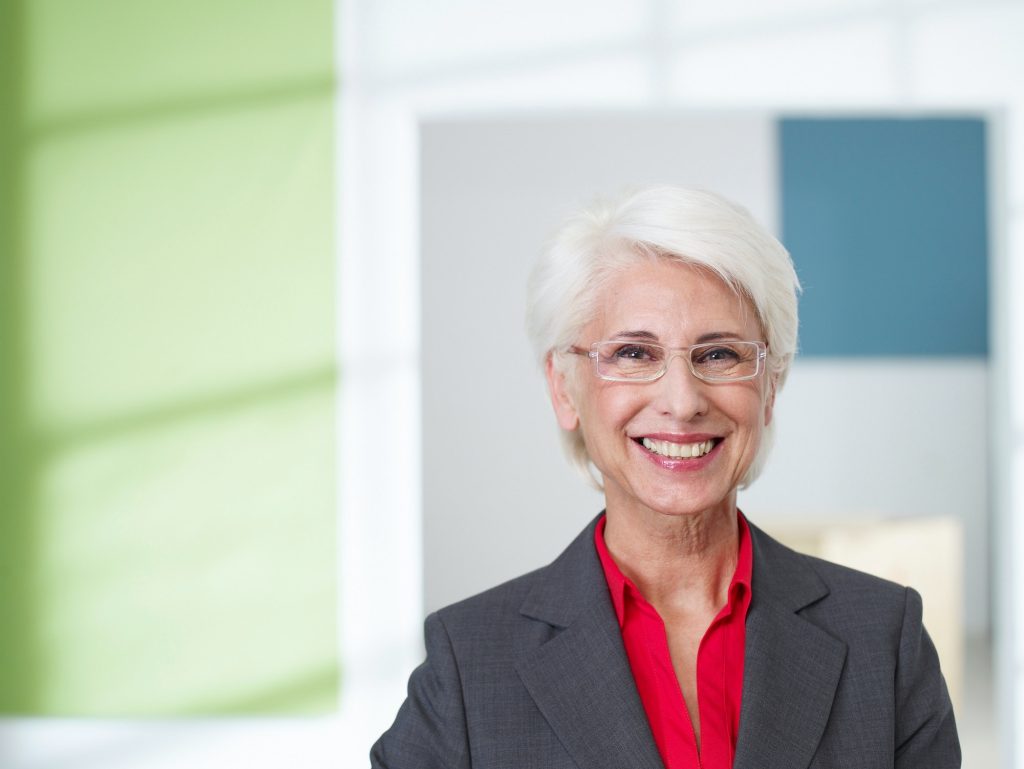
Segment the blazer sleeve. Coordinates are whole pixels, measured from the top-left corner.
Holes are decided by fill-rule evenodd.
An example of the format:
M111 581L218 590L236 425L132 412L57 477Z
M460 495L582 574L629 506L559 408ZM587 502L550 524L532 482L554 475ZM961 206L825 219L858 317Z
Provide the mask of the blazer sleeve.
M438 614L428 615L425 625L426 660L414 670L409 680L407 698L401 707L394 723L370 750L371 769L467 769L470 765L466 722L460 675L448 632Z
M961 752L952 707L935 648L922 623L922 602L919 594L911 588L906 588L904 614L901 632L895 684L896 700L895 769L958 769L961 765Z

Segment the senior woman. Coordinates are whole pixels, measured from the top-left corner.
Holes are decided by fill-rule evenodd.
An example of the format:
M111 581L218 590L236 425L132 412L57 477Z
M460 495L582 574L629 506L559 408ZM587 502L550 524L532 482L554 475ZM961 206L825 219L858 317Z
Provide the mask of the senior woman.
M371 750L372 766L391 769L535 768L798 769L961 766L954 716L934 648L922 626L920 597L913 590L791 551L759 530L737 509L736 494L757 476L769 446L773 406L796 350L798 281L786 250L742 209L709 192L656 186L582 212L567 222L531 275L528 324L569 456L603 488L606 508L552 564L432 614L426 621L427 659L414 673L396 721Z

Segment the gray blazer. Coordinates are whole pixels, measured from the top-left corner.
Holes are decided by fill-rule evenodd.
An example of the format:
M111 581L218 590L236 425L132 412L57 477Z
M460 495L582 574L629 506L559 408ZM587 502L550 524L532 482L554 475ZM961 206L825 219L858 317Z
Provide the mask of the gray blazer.
M425 623L427 658L409 678L408 696L392 726L371 749L371 766L380 769L662 769L662 765L639 698L593 541L595 519L552 564L430 615ZM752 600L747 618L743 697L734 769L945 769L962 764L952 708L933 644L922 626L920 597L914 590L792 551L751 525L753 552Z

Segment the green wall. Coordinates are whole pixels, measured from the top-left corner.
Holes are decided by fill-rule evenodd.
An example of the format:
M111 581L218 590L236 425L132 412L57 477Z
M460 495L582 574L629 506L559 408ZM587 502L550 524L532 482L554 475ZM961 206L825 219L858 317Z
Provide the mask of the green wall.
M3 223L0 229L0 459L0 574L5 632L0 635L0 710L9 714L161 715L304 712L333 709L338 687L334 486L334 98L331 2L320 0L250 3L231 0L34 0L3 5Z

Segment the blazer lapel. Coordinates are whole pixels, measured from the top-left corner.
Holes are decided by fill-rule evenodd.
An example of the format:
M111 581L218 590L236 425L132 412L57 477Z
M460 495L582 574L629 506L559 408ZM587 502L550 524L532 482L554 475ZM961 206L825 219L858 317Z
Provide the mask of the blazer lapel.
M614 766L635 769L663 769L626 657L619 628L593 543L595 520L551 566L521 608L523 614L558 628L553 639L521 656L516 665L520 678L554 732L580 767Z
M554 637L516 660L518 674L546 720L579 767L620 766L635 769L663 769L634 681L593 542L595 520L548 569L521 607L521 613L554 627ZM747 617L743 699L734 769L804 769L809 765L824 732L846 656L846 645L799 615L799 611L828 596L828 589L803 557L776 542L751 524L754 551L753 598Z
M825 729L846 656L846 645L799 615L799 611L827 596L827 587L808 564L805 558L784 547L751 525L754 550L754 573L752 583L752 600L747 619L743 698L734 769L805 769L811 761Z

